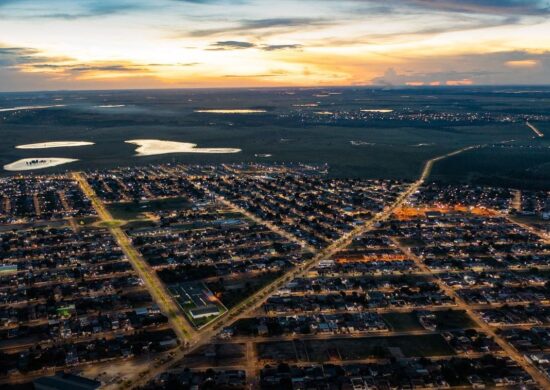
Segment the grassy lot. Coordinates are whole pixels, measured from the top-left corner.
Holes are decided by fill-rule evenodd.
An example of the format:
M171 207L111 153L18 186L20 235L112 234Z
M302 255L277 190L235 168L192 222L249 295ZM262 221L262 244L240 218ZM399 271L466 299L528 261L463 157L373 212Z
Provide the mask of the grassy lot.
M223 279L215 282L209 283L207 285L216 295L220 296L220 299L227 308L232 308L282 275L282 271L276 272L266 272L253 277L234 281L230 281L224 282Z
M398 332L405 331L411 331L422 330L424 329L419 322L416 314L412 313L383 313L381 315L385 322L390 326L391 330Z
M359 360L376 357L382 358L391 356L390 348L399 349L405 357L418 357L447 356L456 355L440 334L432 334L434 335L380 337L346 338L322 340L315 340L259 343L257 347L259 359L273 359L306 360L320 362L340 359L344 361ZM301 348L305 348L304 353L300 353Z
M133 230L145 229L149 228L153 228L156 226L154 222L149 220L134 220L136 221L131 221L125 224L124 228L129 232Z
M475 324L465 311L457 310L446 310L444 311L439 311L435 312L436 316L437 325L437 329L442 331L452 329L476 328Z
M75 222L76 222L78 226L90 226L98 222L99 220L97 217L93 216L88 216L90 217L75 218Z
M387 357L392 355L389 352L388 348L399 348L406 357L422 357L454 355L453 351L448 345L441 335L436 334L434 335L410 336L382 337L344 339L335 339L323 341L313 340L306 342L310 359L314 361L324 361L335 353L344 360L354 360L363 359L371 357Z
M532 216L512 215L511 219L519 223L533 226L534 227L540 229L548 228L550 225L550 220L544 220L542 217L538 216Z
M116 219L118 220L108 221L102 221L98 222L97 226L105 228L118 228L123 226L124 225L124 221L120 220Z
M146 219L142 214L148 212L152 212L166 210L173 210L183 208L189 205L187 198L181 198L177 198L157 199L157 200L134 202L130 202L114 203L107 206L109 211L115 219L127 220Z

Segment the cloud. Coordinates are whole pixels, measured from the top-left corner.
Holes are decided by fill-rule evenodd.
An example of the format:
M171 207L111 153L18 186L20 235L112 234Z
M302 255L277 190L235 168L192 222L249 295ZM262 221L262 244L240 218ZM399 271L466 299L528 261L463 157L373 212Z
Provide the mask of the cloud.
M238 1L240 0L174 0L172 1L183 3L202 4L206 4L225 3L229 2L234 3L245 3L245 1L244 0Z
M47 3L36 3L26 0L0 0L0 7L16 4L21 5L2 16L5 17L18 19L22 17L29 18L74 20L84 18L91 18L119 14L123 14L139 10L144 10L152 8L151 4L141 0L134 1L126 0L100 1L88 1L78 0L70 2L68 7L64 1L58 0L52 0Z
M140 72L147 71L147 69L142 67L131 65L111 64L113 65L84 65L80 64L75 66L68 66L63 69L70 72L97 72L95 71L104 72Z
M15 3L22 2L21 0L0 0L0 7L11 4Z
M372 79L371 83L375 85L396 86L401 86L405 85L409 86L440 85L470 85L474 83L473 78L474 72L458 72L454 71L444 72L422 73L412 72L404 74L399 74L393 67L386 70L383 76ZM482 72L475 72L476 77L477 76L486 74Z
M40 52L39 51L35 49L28 48L22 47L0 47L0 56L5 57L10 57L31 56L36 54Z
M55 57L42 55L42 52L33 48L21 47L0 47L0 67L15 67L30 64L48 63L57 62L68 60L68 57Z
M87 74L111 74L122 73L126 74L133 73L150 73L153 66L135 64L130 62L120 63L105 61L95 61L88 63L82 63L70 57L59 57L47 56L42 52L34 48L20 47L0 47L0 68L9 69L16 72L23 73L33 73L54 74L68 78L75 77ZM190 66L192 64L182 64Z
M44 56L42 54L39 50L33 48L23 47L0 47L0 66L7 67L14 67L22 65L31 64L36 64L44 62L56 62L60 60L59 58Z
M244 75L240 75L232 74L224 75L221 77L228 78L261 78L274 77L278 77L283 76L283 74L273 73L274 74L269 73L267 74L256 74Z
M239 41L230 40L226 41L219 41L210 45L211 49L208 50L234 50L252 48L256 46L254 43L247 42L243 41Z
M256 19L244 19L232 21L230 25L223 27L213 28L200 30L196 30L182 34L183 36L200 37L204 37L213 36L221 34L233 33L238 34L256 34L262 32L265 37L267 30L277 30L278 33L282 30L294 30L298 28L306 28L316 26L316 27L331 25L336 23L334 20L330 21L323 18L316 18L296 17L294 18L278 18Z
M180 63L168 64L154 63L150 63L145 66L149 67L191 67L196 66L202 64L199 62L190 62L188 63Z
M427 69L423 72L413 71L398 71L393 68L388 68L383 75L371 79L370 83L377 85L397 86L402 85L466 85L475 84L479 85L534 84L550 84L550 52L545 52L538 54L520 51L438 57L432 57L416 61L412 60L407 64L407 68L422 69Z
M340 37L330 38L314 41L309 41L307 47L348 46L356 46L386 44L390 44L408 42L416 42L420 39L447 33L461 33L497 27L519 25L524 22L521 18L514 16L510 16L487 20L488 19L469 18L461 17L460 20L452 22L448 21L444 24L437 25L421 24L410 26L409 25L385 32L351 35L345 38Z
M491 14L526 15L539 15L542 13L550 13L550 3L546 0L409 0L405 1L399 0L394 2L407 7L420 8L440 12L477 13Z
M0 30L8 41L3 47L0 42L0 69L63 82L95 78L101 83L108 79L156 77L167 82L183 80L199 84L236 85L239 77L257 78L262 86L281 82L295 85L368 83L372 79L375 83L403 85L409 83L437 84L484 83L531 83L550 84L549 62L543 50L550 50L550 43L545 39L550 29L549 0L355 0L284 0L276 4L259 0L101 0L0 0ZM272 69L286 69L288 74L274 78ZM219 66L219 56L225 57L224 66ZM391 67L396 71L383 74ZM238 76L249 71L249 76Z
M301 18L276 18L264 19L242 20L240 21L240 25L239 27L245 30L256 29L279 28L295 27L312 26L319 26L330 24L326 19L318 18L307 18L303 17Z
M261 46L261 49L265 51L289 50L300 49L304 46L299 44L274 44L270 45L265 45Z
M147 67L130 63L117 63L101 62L81 63L70 57L63 57L49 56L37 49L28 47L0 46L0 78L1 82L0 89L4 91L18 90L69 89L79 86L88 88L108 85L101 80L102 77L112 85L116 85L129 78L140 79L144 86L146 81L150 87L154 84L151 77L145 81L145 76L151 73Z
M301 49L303 46L299 44L257 44L245 41L234 41L219 41L210 45L210 48L207 50L237 50L255 48L259 50L266 51L291 50Z
M514 68L532 68L540 65L540 61L535 59L526 59L524 60L514 60L506 61L506 66Z

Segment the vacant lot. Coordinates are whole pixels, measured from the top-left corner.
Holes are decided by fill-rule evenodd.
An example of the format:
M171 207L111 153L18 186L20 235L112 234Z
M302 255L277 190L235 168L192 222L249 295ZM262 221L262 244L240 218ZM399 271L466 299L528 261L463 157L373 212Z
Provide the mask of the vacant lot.
M458 310L444 310L440 311L435 311L434 313L436 317L437 329L439 331L455 329L476 328L475 324L464 311ZM424 329L421 325L415 312L408 313L386 313L382 314L382 317L393 331L400 332L415 331Z
M257 344L258 357L263 360L280 361L278 360L323 362L334 360L362 360L372 358L379 358L390 357L394 354L401 354L406 357L450 356L455 354L440 334L432 334L434 335L381 337L358 337L311 340L261 343Z
M183 198L170 198L166 199L160 199L148 201L117 203L108 205L108 209L115 219L126 220L145 219L142 213L166 210L173 210L183 208L189 204L187 199Z

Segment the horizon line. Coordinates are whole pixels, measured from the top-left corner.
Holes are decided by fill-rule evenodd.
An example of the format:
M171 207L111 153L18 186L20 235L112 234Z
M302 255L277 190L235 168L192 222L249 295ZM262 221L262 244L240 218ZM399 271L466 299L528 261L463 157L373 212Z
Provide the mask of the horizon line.
M366 89L389 90L395 90L406 89L410 90L431 89L456 89L489 88L550 88L550 83L546 84L487 84L465 85L389 85L359 85L301 86L268 86L246 87L235 87L231 86L221 87L170 87L148 88L118 88L96 89L48 89L26 90L8 90L4 91L0 90L0 94L35 93L54 93L77 92L96 92L119 91L164 91L209 90L246 90L250 91L257 90L289 90L287 89L302 90L333 89Z

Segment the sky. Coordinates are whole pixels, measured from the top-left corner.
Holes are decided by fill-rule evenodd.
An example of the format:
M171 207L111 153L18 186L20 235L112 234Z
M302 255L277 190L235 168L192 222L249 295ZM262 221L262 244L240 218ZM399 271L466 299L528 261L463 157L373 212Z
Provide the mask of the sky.
M550 0L248 0L0 0L0 91L83 89L242 87L320 86L521 85L550 85Z

